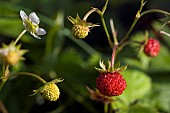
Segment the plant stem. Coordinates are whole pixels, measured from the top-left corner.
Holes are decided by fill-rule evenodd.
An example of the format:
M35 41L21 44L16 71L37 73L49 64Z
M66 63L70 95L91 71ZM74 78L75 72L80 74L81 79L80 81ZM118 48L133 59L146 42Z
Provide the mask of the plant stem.
M102 10L101 12L98 8L97 11L97 13L100 15L101 19L105 32L108 39L109 44L112 49L113 47L113 43L110 37L108 30L106 26L105 20L103 15L104 15L106 9L108 4L108 0L106 0L106 2L102 9Z
M114 45L118 45L117 34L114 27L113 19L110 19L110 24L113 36L114 41Z
M8 113L8 112L5 106L1 100L0 101L0 107L1 113Z
M114 45L114 47L112 53L111 66L112 68L114 65L114 64L116 52L117 45Z
M121 40L120 45L121 46L128 38L134 27L139 19L140 18L136 17L135 18L130 28L123 39Z
M16 39L14 43L15 45L23 35L24 33L25 35L26 30L24 29Z
M158 32L161 34L163 34L169 37L170 37L170 34L161 30L161 31Z
M110 47L113 48L113 43L111 39L108 31L106 25L103 15L100 15L101 17L102 22L106 35L107 36Z
M3 77L1 79L0 88L0 92L2 88L7 80L7 78Z
M141 17L147 14L152 13L159 13L164 14L168 16L170 16L170 13L166 11L158 9L152 9L145 11L140 14L140 18Z
M108 103L104 103L104 113L108 113Z
M98 10L96 9L98 8L93 8L88 12L87 12L83 19L83 20L87 20L88 16L92 13Z
M143 1L145 0L141 0L141 3L140 8L137 13L133 22L131 26L123 39L121 40L120 44L121 46L123 42L127 40L134 27L141 16L141 13L142 9L146 2Z
M37 79L44 84L46 84L46 81L44 79L37 75L32 73L24 72L17 72L19 73L14 73L9 76L10 77L18 75L26 75L31 76Z
M164 14L170 16L170 13L163 10L156 9L152 9L145 11L141 13L139 12L141 11L144 4L142 5L141 6L139 11L138 11L136 16L129 30L125 36L121 41L119 46L123 46L122 45L128 38L134 27L139 19L143 16L150 13L159 13Z
M8 78L9 72L9 65L5 66L6 65L1 66L3 67L2 74L3 74L1 78L0 87L0 92L1 90Z
M5 65L7 66L3 65L2 67L3 69L2 70L2 74L0 86L0 92L1 90L8 78L9 72L9 65ZM25 28L19 35L16 39L14 43L16 46L16 44L26 31Z
M106 9L107 9L108 1L109 0L106 0L105 6L104 4L102 11L102 14L104 14Z

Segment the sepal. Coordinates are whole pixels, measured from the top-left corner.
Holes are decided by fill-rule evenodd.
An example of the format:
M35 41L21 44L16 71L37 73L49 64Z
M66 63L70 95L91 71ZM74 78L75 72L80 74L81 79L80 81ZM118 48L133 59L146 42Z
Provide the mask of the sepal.
M121 72L126 70L128 65L124 65L122 66L115 71L120 72Z
M116 100L113 99L113 98L103 95L98 91L98 89L93 90L91 89L87 86L86 87L90 94L90 98L93 100L100 102L109 104L110 103Z
M99 63L100 68L96 68L95 66L95 69L101 73L112 72L110 73L117 72L121 72L125 70L126 70L128 65L124 65L122 66L120 65L120 61L116 63L116 64L112 66L110 61L108 60L105 65L104 61L100 60Z
M119 67L120 69L120 61L119 61L114 65L114 69L117 70Z
M63 81L65 79L60 78L59 79L55 79L49 82L45 83L45 85L36 90L33 90L34 93L29 96L33 96L39 92L41 93L44 98L50 101L55 101L59 98L60 92L58 86L56 84Z

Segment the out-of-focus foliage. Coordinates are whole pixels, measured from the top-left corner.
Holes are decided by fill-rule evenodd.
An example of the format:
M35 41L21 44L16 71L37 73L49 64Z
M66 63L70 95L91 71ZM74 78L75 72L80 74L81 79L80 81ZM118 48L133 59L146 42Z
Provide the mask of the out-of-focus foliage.
M26 71L35 73L41 76L48 81L58 77L61 77L65 79L62 83L58 85L61 91L61 95L58 101L54 102L50 102L43 99L39 94L35 96L28 96L33 93L32 90L39 88L42 84L35 80L29 77L20 76L11 78L4 86L0 94L0 98L6 107L9 113L68 113L72 112L91 113L103 113L103 104L90 100L88 91L85 86L87 85L92 88L95 88L95 81L99 73L93 68L98 66L98 61L101 59L111 59L111 50L108 44L107 39L102 26L92 29L87 38L83 40L78 40L73 37L70 32L71 24L65 17L69 15L74 16L78 13L82 17L92 6L101 8L105 2L105 0L98 1L98 0L91 1L75 0L33 0L35 1L27 0L0 0L0 39L1 43L9 43L17 37L24 28L22 24L22 21L19 16L19 12L21 9L28 13L35 11L41 20L41 26L47 31L47 35L43 36L41 40L37 40L27 33L21 38L22 47L30 50L25 56L27 59L11 70L16 71ZM160 53L158 57L152 59L147 57L142 53L137 54L136 47L134 46L126 46L117 57L122 63L129 65L127 71L125 71L123 75L127 81L127 90L118 98L124 102L123 105L117 104L119 106L128 113L156 113L157 111L161 111L167 113L169 112L170 100L170 55L169 51L170 45L170 37L162 36L160 40L162 45ZM109 19L113 18L118 34L119 40L128 29L134 18L136 12L137 12L140 2L135 0L131 1L123 0L118 0L114 1L109 1L109 6L105 15L107 25L109 28ZM132 36L130 37L133 39L143 38L145 30L148 30L151 37L157 37L153 31L159 29L162 23L155 21L153 21L163 15L151 14L151 16L146 16L142 18L136 26ZM167 5L170 1L166 0L162 1L158 0L149 0L144 9L157 8L165 9L169 11L169 6ZM97 14L95 14L89 17L89 22L97 23L101 23L100 18ZM170 33L170 29L166 28L168 33Z

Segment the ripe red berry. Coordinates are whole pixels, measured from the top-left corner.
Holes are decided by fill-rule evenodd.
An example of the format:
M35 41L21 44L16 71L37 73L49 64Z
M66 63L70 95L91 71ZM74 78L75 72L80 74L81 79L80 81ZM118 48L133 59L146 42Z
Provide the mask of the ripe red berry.
M144 52L147 56L154 57L158 55L160 50L160 44L158 40L151 38L149 39L148 40L148 41L144 47Z
M107 72L105 73L100 73L100 74L96 81L96 86L100 93L106 96L118 96L122 94L125 89L127 85L126 86L126 82L121 74L117 72L111 73L112 72Z

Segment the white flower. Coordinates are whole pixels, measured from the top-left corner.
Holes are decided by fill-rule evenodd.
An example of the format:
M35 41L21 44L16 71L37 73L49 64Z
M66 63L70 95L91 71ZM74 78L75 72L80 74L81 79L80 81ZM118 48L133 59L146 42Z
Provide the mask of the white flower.
M35 12L33 12L27 16L27 14L23 11L21 9L20 14L20 15L23 21L23 24L26 30L30 32L35 38L40 39L42 39L37 35L45 35L46 33L46 32L43 28L39 28L38 24L40 23L40 19L38 17Z

